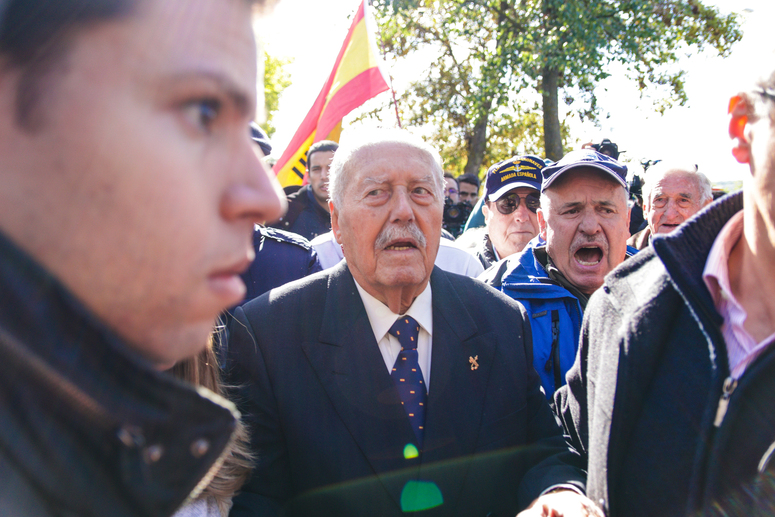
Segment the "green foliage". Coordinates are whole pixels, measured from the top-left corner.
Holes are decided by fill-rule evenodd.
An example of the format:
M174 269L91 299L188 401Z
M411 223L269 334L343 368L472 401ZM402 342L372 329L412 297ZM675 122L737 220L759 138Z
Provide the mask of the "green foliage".
M285 66L291 63L292 59L284 59L276 58L264 51L265 63L264 87L267 121L261 126L271 138L276 129L272 124L273 117L279 106L279 98L284 89L291 85L290 74L285 70Z
M661 111L685 103L684 72L673 65L680 57L710 48L725 57L742 36L735 15L724 16L699 0L373 0L373 6L381 34L381 46L387 60L396 63L419 51L432 54L429 67L398 99L403 121L408 125L422 125L434 128L430 138L439 146L453 169L459 170L470 156L477 122L487 122L487 149L482 165L505 158L508 150L524 150L542 155L543 111L535 100L541 99L543 75L550 71L559 73L560 98L579 107L577 114L581 119L596 122L600 109L594 91L596 84L608 76L611 63L620 63L628 77L637 83L642 96L647 92L657 99L655 109ZM552 122L567 143L569 131L557 120Z
M382 49L387 58L398 61L423 48L431 48L436 55L425 75L414 82L408 90L400 95L398 101L402 120L406 126L422 126L432 128L430 138L440 149L447 169L454 173L460 173L471 159L477 137L477 123L486 123L488 133L497 130L497 146L489 146L500 153L519 144L511 145L521 132L532 129L531 138L541 128L530 121L514 123L520 108L513 93L514 79L510 76L500 43L505 36L495 15L482 6L472 2L435 2L431 0L377 0L374 4L380 27ZM486 150L477 159L481 165L474 171L481 173L489 164L507 157ZM480 23L481 18L492 18L486 23Z

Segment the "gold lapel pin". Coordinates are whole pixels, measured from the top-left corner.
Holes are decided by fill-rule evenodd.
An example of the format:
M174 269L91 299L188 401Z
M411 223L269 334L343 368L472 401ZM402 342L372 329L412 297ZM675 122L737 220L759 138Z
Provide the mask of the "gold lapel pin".
M471 357L470 355L469 360L470 365L471 363L471 370L475 370L478 369L479 365L477 361L478 361L478 355Z

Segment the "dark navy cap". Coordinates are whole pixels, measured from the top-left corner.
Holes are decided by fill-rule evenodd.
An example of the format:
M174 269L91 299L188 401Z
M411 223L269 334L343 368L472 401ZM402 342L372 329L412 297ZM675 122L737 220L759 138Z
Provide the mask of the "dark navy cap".
M531 155L521 155L499 162L490 167L486 176L486 186L485 199L489 201L496 201L506 193L518 187L528 187L540 191L542 182L541 172L544 166L544 162L541 158Z
M268 156L272 150L272 146L268 136L255 122L250 122L250 129L251 137L254 142L258 144L265 156Z
M601 171L607 174L614 179L626 189L628 189L628 185L626 179L627 171L627 167L616 160L606 155L600 153L590 148L569 152L560 160L551 165L544 168L542 172L543 178L543 182L541 188L542 192L552 185L561 175L571 170L583 167L593 168Z

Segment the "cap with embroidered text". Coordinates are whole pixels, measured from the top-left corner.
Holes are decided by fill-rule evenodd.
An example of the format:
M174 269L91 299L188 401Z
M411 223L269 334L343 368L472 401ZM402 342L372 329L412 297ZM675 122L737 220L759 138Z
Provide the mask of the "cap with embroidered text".
M540 191L542 179L541 172L544 167L544 161L539 157L532 155L521 155L496 163L487 171L485 200L494 202L508 192L519 187L528 187Z

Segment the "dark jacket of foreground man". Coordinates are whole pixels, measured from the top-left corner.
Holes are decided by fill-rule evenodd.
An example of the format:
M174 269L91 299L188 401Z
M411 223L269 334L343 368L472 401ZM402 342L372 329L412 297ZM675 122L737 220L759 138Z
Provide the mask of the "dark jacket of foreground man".
M724 224L742 207L742 196L736 193L709 206L675 232L654 237L651 245L611 273L587 306L578 358L555 400L576 447L588 455L588 497L604 506L608 516L741 515L775 515L772 454L775 440L775 347L771 347L749 366L729 399L719 427L714 425L729 374L728 356L720 329L722 320L701 277L712 243Z
M532 366L531 341L522 306L476 280L434 269L431 277L433 317L432 362L425 426L424 450L417 455L405 447L416 439L378 347L367 314L345 261L338 266L271 291L235 311L229 346L229 383L240 387L237 398L252 434L252 446L259 459L251 479L235 499L231 515L340 515L391 516L423 508L414 515L496 515L512 517L548 487L564 482L584 487L577 454L569 448L540 388L540 381Z
M50 275L0 235L0 515L17 517L34 516L101 517L170 516L208 475L230 438L235 423L233 411L206 398L166 374L153 371L144 361L135 356L117 336L107 329Z

